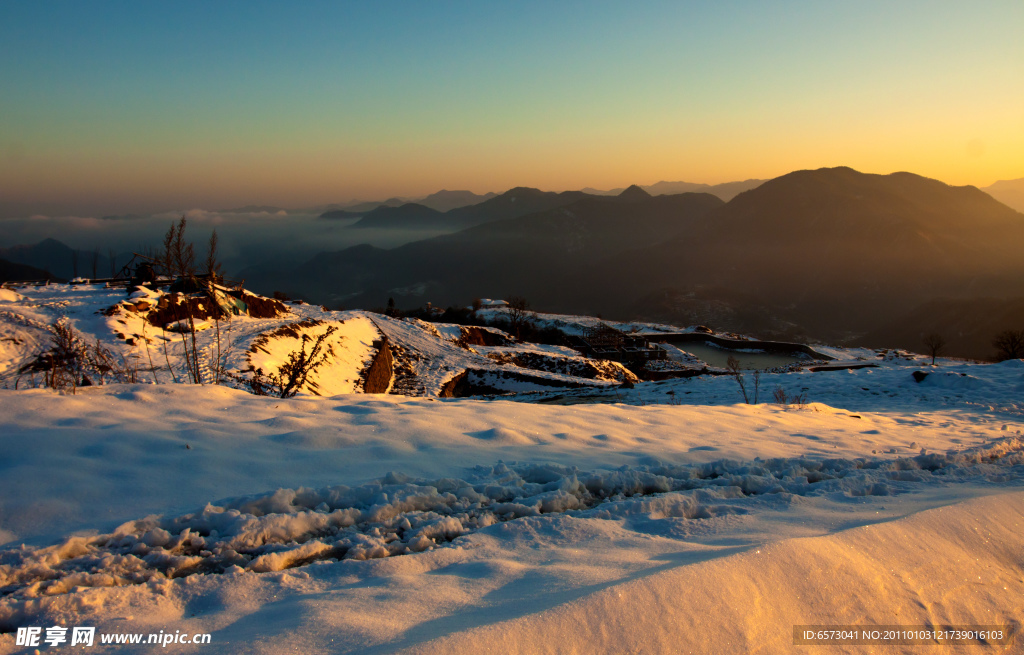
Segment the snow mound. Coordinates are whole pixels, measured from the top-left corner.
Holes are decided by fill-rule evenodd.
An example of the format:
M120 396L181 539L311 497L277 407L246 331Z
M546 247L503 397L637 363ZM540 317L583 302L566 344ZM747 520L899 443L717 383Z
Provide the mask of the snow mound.
M500 426L485 430L469 433L469 436L486 441L499 444L534 444L536 441L516 431Z
M1024 478L1024 439L1015 435L975 449L891 460L781 458L740 462L727 460L685 465L658 464L588 472L554 464L476 466L465 479L414 480L394 472L375 482L355 487L280 489L271 493L225 500L178 517L151 516L121 525L113 533L90 537L75 536L47 548L21 547L0 552L0 629L29 620L37 599L73 592L82 588L136 585L170 578L235 571L272 572L325 560L365 560L415 553L445 545L463 535L520 518L565 513L581 518L621 521L643 531L655 530L671 536L671 522L745 515L764 506L759 499L774 495L783 501L798 496L886 496L912 492L920 485L986 481L1003 483ZM496 432L479 438L500 439L509 435Z
M972 375L966 373L944 372L930 372L919 382L922 386L926 387L956 391L960 391L973 390L988 383Z

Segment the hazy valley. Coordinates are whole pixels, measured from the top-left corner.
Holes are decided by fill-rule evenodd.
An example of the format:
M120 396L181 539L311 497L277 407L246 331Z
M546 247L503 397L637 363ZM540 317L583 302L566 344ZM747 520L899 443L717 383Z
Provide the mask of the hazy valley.
M247 207L220 213L191 212L193 235L216 226L226 247L228 274L264 294L280 293L331 307L381 309L391 298L399 309L469 305L474 298L522 296L537 310L712 327L779 339L918 348L924 335L937 332L947 339L949 354L979 358L990 356L993 334L1018 327L1024 280L1024 215L974 187L955 187L907 173L874 175L839 168L796 172L775 179L718 186L663 182L646 188L653 192L693 187L702 190L656 195L636 186L615 193L547 192L519 187L497 195L444 191L415 201L351 202L344 209L309 208L301 214L274 207ZM162 217L105 219L69 244L52 239L33 245L4 244L0 258L8 262L6 279L30 279L48 271L57 278L108 277L135 253L153 247L172 213ZM988 188L1016 189L1010 182Z

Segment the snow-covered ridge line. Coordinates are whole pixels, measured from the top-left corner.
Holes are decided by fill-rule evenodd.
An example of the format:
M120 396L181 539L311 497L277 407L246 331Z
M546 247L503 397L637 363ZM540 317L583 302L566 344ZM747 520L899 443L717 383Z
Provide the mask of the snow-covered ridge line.
M103 345L132 372L130 381L158 384L183 381L224 384L245 388L255 368L270 376L302 347L302 336L316 339L331 326L338 331L322 344L328 360L310 376L299 393L325 396L366 392L363 376L382 348L381 341L388 340L394 379L377 384L369 391L432 397L452 395L452 387L471 370L508 373L509 381L494 388L497 393L510 393L545 386L603 386L634 377L620 364L590 360L574 350L520 343L499 329L395 319L365 311L333 311L303 303L287 305L240 290L216 287L186 295L142 288L126 296L123 289L58 284L5 295L0 320L0 383L10 387L41 386L25 367L49 350L52 325L61 320L85 343ZM486 355L501 349L510 359L502 362ZM90 383L106 383L102 376Z
M154 516L126 523L110 534L91 537L73 537L53 547L0 550L0 631L8 631L29 620L44 598L91 587L135 585L198 574L279 571L323 560L363 560L425 551L487 527L521 517L560 513L586 518L617 520L632 516L675 517L697 520L730 514L746 514L757 508L756 497L765 495L798 496L885 496L912 492L918 485L966 482L1016 483L1024 479L1024 438L1015 435L976 448L890 460L781 458L743 462L720 460L703 464L638 466L609 471L580 472L574 466L501 464L473 469L467 479L413 480L395 472L374 483L355 487L280 489L271 493L225 500L194 513L168 518Z

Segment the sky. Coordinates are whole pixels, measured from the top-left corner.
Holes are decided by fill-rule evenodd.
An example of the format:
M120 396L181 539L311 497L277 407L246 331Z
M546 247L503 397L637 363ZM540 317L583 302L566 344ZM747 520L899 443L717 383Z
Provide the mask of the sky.
M302 2L3 2L0 11L0 218L38 214L91 216L261 204L290 207L423 195L445 188L500 192L519 185L547 189L610 188L668 180L713 183L780 176L793 170L844 165L875 174L907 170L958 185L985 185L1024 176L1024 5L1020 0L839 2L778 0L774 2Z

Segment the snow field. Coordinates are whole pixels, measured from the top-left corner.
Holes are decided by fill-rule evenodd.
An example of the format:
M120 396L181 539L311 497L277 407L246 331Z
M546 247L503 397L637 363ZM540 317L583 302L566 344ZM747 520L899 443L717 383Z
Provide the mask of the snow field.
M275 399L215 385L113 384L61 395L48 390L0 390L0 653L18 652L11 629L26 625L93 625L106 632L209 631L213 653L572 652L791 652L795 624L1024 624L1024 574L1024 361L987 366L941 359L938 368L911 354L829 349L837 359L871 361L877 369L765 374L758 405L743 405L735 379L717 376L601 388L544 390L501 400L347 394ZM300 306L285 320L231 320L229 362L242 369L248 356L287 357L287 336L252 354L259 336L297 320L349 330L334 348L346 353L337 370L359 371L381 333L405 347L412 384L429 397L465 367L500 373L496 363L455 343L455 329ZM123 293L63 287L0 301L0 338L45 339L45 327L62 314L87 337L133 328L95 311L124 298ZM776 386L809 399L800 407L763 404ZM350 389L352 377L337 376L317 383ZM196 335L209 362L211 330ZM141 340L117 345L145 357ZM915 647L914 652L950 653L950 647ZM537 354L572 355L538 347Z
M420 552L483 528L522 517L566 513L574 517L612 520L639 517L645 532L667 518L704 519L751 512L742 499L777 494L784 503L792 496L888 496L911 492L920 486L959 483L1016 483L1024 480L1024 438L1008 437L988 445L963 451L888 460L781 458L748 462L721 460L704 464L624 467L614 471L584 472L556 465L477 466L468 479L408 480L397 473L355 488L341 486L322 489L281 489L272 493L218 502L192 514L171 518L151 517L123 524L111 534L88 538L76 536L49 548L15 550L0 554L0 595L9 609L11 601L67 593L75 588L117 586L204 573L221 573L238 568L258 572L279 571L327 559L370 559Z

